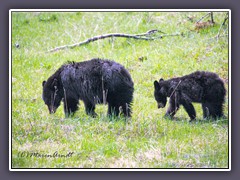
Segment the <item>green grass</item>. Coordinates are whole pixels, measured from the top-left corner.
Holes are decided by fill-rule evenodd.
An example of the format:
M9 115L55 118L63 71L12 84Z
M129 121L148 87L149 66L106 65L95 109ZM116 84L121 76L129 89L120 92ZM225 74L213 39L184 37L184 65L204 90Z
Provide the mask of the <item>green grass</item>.
M206 12L60 12L12 12L12 19L12 151L12 168L228 168L228 119L219 119L215 121L202 120L202 112L200 104L194 104L197 114L197 121L190 124L188 114L181 108L173 121L162 117L167 109L157 109L157 105L153 96L153 81L162 77L166 79L187 74L197 70L205 70L218 73L224 80L228 90L228 39L225 35L218 40L214 39L225 16L224 12L214 12L214 19L217 25L198 31L194 31L194 24L188 20L187 16L194 17L195 21L201 18ZM91 59L96 57L114 60L122 64L129 70L135 85L133 108L132 118L127 121L121 118L111 120L106 117L107 107L103 105L97 105L96 111L100 117L92 119L85 114L83 104L80 104L80 109L73 118L64 118L63 107L62 104L54 115L49 115L47 108L41 98L42 90L42 81L47 79L51 75L66 61L82 61ZM143 33L152 29L158 29L168 34L183 33L185 36L167 37L153 41L148 41L119 38L100 40L84 46L64 50L52 53L45 52L57 46L76 43L97 35L117 32L121 33L136 34ZM52 154L56 151L60 154L74 153L72 157L51 158L27 157L21 157L22 152L46 154ZM224 114L228 117L228 96L224 108ZM139 61L140 57L144 57L144 61ZM15 43L19 44L20 48L16 48Z

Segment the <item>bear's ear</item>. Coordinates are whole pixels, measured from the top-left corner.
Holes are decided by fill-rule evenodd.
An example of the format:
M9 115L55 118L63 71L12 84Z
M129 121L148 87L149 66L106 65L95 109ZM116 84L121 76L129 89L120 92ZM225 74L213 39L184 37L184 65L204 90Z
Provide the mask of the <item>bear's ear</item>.
M154 86L156 90L159 90L160 88L160 86L158 82L156 81L154 81Z
M164 79L162 78L160 78L159 82L164 81Z
M42 86L44 86L46 82L45 80L42 82Z

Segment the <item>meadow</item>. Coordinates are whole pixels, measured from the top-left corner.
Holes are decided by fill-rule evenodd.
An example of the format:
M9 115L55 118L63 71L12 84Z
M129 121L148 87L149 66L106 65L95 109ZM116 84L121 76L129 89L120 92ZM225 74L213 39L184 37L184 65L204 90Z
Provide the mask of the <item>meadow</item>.
M215 120L203 120L201 104L194 104L197 114L197 121L189 123L189 118L182 106L173 120L163 118L167 108L159 109L153 95L154 88L153 81L162 78L167 79L185 75L198 70L215 72L224 80L227 91L229 90L229 61L228 20L222 28L220 38L216 37L227 12L213 12L215 25L197 29L194 23L208 12L11 12L11 23L11 77L11 140L11 168L18 168L168 168L218 168L227 169L229 165L229 99L227 95L224 107L224 113L226 117ZM80 108L72 118L65 118L62 104L55 114L50 115L47 108L42 99L42 81L47 79L51 75L64 63L68 61L85 61L93 58L110 59L122 64L130 73L134 82L134 94L132 118L126 121L121 117L109 119L106 115L107 111L107 105L96 105L96 112L100 115L96 118L89 117L85 114L83 102L80 103ZM59 46L77 43L97 35L113 33L140 34L156 28L166 34L181 34L177 36L167 36L160 39L149 41L124 38L110 38L97 41L71 49L66 49L55 52L46 52L51 49ZM201 21L206 22L211 18L207 17Z

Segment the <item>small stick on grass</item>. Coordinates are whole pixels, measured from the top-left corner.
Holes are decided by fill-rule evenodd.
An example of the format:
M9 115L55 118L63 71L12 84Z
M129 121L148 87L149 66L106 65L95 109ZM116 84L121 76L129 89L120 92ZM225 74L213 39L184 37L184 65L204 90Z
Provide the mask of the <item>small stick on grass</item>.
M228 19L228 13L226 13L225 17L222 24L221 25L219 29L218 34L213 38L217 38L217 42L220 36L220 33L222 28L225 24ZM222 36L224 36L223 34ZM225 31L224 30L224 32L225 32Z
M211 14L213 12L210 12L206 14L197 21L196 23L198 23L203 19Z
M213 12L211 12L210 16L211 14L211 22L214 24L215 23L213 17Z
M74 48L78 46L84 45L89 43L92 42L102 39L115 37L119 37L130 38L140 40L152 40L159 39L165 36L178 36L182 34L175 34L167 35L169 34L164 35L152 36L156 34L155 33L159 32L164 33L158 30L150 30L145 33L139 34L132 34L134 35L129 34L117 33L113 33L102 35L92 37L84 41L70 45L65 45L57 47L46 52L55 52L59 50L70 48L70 49Z

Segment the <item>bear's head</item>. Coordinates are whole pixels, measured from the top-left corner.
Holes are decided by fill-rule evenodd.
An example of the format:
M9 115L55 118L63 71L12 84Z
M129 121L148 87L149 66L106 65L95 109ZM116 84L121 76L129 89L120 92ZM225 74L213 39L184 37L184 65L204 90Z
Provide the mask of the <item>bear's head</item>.
M154 95L156 102L157 100L158 108L164 108L166 106L167 100L167 88L165 87L163 82L165 81L161 78L159 81L158 83L158 81L154 81Z
M60 105L61 101L63 97L63 93L61 91L59 83L57 79L55 78L50 78L46 81L43 81L42 83L43 89L42 98L45 103L48 107L49 112L50 114L55 113L57 109Z

